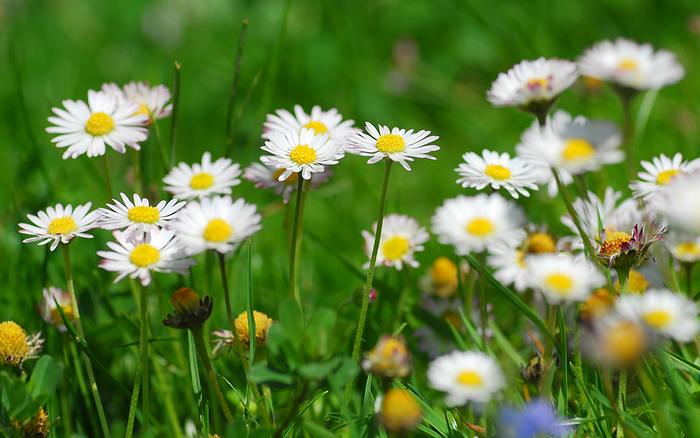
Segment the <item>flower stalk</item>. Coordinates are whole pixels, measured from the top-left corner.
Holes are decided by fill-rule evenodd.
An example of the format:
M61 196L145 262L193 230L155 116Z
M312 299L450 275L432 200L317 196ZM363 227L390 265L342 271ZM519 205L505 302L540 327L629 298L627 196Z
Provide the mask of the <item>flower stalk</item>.
M289 283L289 297L294 299L300 303L300 299L296 285L297 264L297 260L299 245L297 245L297 239L299 239L299 231L301 227L300 222L303 196L302 196L304 180L299 173L298 179L296 199L292 236L290 251L291 251L290 258Z

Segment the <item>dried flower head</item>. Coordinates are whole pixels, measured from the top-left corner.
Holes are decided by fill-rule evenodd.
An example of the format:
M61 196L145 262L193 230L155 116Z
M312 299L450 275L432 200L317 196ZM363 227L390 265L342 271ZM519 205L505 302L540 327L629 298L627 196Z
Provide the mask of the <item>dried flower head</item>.
M631 235L624 232L611 232L608 230L603 230L600 235L600 245L597 256L599 260L609 268L633 268L638 266L644 261L648 259L647 254L649 248L652 243L663 240L663 236L668 230L668 226L660 226L655 220L648 228L648 232L645 234L645 225L635 225Z
M182 287L175 292L170 302L171 305L175 308L174 315L167 314L167 319L162 320L164 324L169 327L181 329L189 329L201 327L206 320L210 317L213 307L213 301L211 297L207 296L204 300L194 291L188 288Z

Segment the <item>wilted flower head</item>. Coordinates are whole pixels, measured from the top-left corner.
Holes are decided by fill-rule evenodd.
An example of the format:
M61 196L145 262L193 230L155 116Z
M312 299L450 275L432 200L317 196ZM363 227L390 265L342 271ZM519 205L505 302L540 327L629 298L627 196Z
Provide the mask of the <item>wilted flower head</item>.
M40 311L41 315L45 322L59 328L60 332L65 332L68 330L65 326L57 305L56 304L56 300L65 314L68 320L74 323L74 311L71 304L70 295L66 292L58 288L52 286L48 288L43 288L43 293Z
M382 335L375 348L366 354L362 362L362 367L365 371L380 375L389 378L402 378L408 376L412 369L411 357L405 345L405 340L395 338L390 335L386 334Z
M518 410L507 408L502 411L501 416L501 437L508 438L538 438L542 436L553 437L559 437L563 436L569 432L569 427L563 425L551 404L544 400L537 399L527 404L524 409Z
M0 323L0 366L8 364L11 365L20 366L26 360L38 358L38 351L41 350L44 339L40 339L41 331L37 334L27 335L24 329L11 320Z
M406 390L398 388L392 388L383 396L380 413L380 417L386 430L390 432L404 432L412 429L421 421L423 414L413 394Z
M166 319L162 320L167 327L182 329L200 328L210 316L213 309L213 301L211 297L207 296L204 300L194 291L188 288L182 287L174 293L170 303L174 308L174 315L168 314Z
M603 230L600 235L600 245L597 256L599 260L609 268L633 268L639 266L647 257L648 250L652 243L663 240L663 236L668 230L668 226L659 226L657 222L653 222L648 226L635 224L632 235L620 231L611 233L609 230ZM648 231L645 234L645 227Z
M15 419L10 423L17 429L21 429L23 433L22 437L46 437L50 434L51 421L48 415L44 409L40 407L36 414L27 421L22 424Z

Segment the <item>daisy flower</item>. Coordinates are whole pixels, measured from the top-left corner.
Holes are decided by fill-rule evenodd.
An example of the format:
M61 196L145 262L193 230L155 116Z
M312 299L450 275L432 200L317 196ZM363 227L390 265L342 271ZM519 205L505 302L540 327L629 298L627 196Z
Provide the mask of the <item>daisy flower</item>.
M655 52L650 44L640 45L633 41L619 37L614 43L608 40L600 42L585 51L578 61L580 71L583 75L607 81L619 86L638 90L655 89L678 82L685 74L683 67L678 63L675 55L671 52L663 49Z
M676 261L687 263L694 263L700 260L700 235L689 233L675 231L670 233L666 241L666 245Z
M593 318L589 327L592 331L592 336L581 336L583 346L588 353L605 364L611 364L624 367L632 366L638 359L650 349L652 342L651 334L645 325L636 319L625 318L615 311L606 316L599 318Z
M261 215L256 213L257 206L248 204L241 197L234 202L230 196L216 196L212 198L202 198L200 202L192 201L181 211L176 221L172 223L172 228L178 232L178 239L183 246L186 254L193 255L211 249L223 254L231 251L235 248L233 244L246 239L263 227L260 225Z
M648 259L647 254L652 243L663 240L663 236L668 230L668 226L660 226L654 221L647 227L643 224L635 224L631 235L624 232L611 232L608 230L603 230L600 234L599 242L600 244L596 257L610 268L634 268L640 265Z
M560 256L552 254L541 254L527 257L525 261L530 272L529 283L531 287L542 292L550 305L556 305L564 301L584 301L593 290L605 284L606 279L587 258L580 256L576 257Z
M486 403L499 391L505 386L506 380L500 366L493 358L482 352L470 351L456 351L447 355L441 356L430 363L427 372L427 376L430 386L436 389L448 393L445 401L447 406L462 406L471 401Z
M514 246L524 238L523 231L519 229L525 217L517 205L506 200L498 194L487 195L480 194L473 197L467 197L462 195L446 200L443 206L437 208L436 213L431 219L433 233L437 235L440 243L454 245L458 255L465 255L472 251L479 253L488 249L497 242L502 241Z
M393 161L398 162L407 170L411 170L408 161L414 161L414 158L424 158L435 160L436 158L427 154L441 149L439 146L430 144L438 139L438 136L430 136L430 131L421 130L415 133L412 129L407 131L396 127L391 130L386 126L378 125L378 130L370 123L366 121L366 130L370 135L360 132L348 136L347 141L357 154L371 158L367 162L372 165L387 157Z
M393 266L400 271L405 263L414 268L420 265L414 258L414 251L424 251L422 244L429 240L429 236L424 227L420 227L419 223L414 219L406 215L392 214L384 218L381 238L379 244L376 263L389 267ZM373 233L364 230L362 234L365 240L364 250L367 256L370 257L374 246L377 223L373 223ZM362 268L368 269L370 262L368 261Z
M33 224L20 223L20 233L35 236L24 240L23 243L28 243L38 241L40 246L52 242L51 247L51 251L55 250L59 243L68 244L72 238L77 237L91 238L94 236L84 233L95 227L95 222L98 216L96 211L88 213L91 206L91 201L86 204L77 206L74 211L72 205L68 204L65 208L60 203L53 207L48 207L46 211L39 211L36 216L29 214L27 216Z
M462 176L456 182L465 188L472 187L481 190L490 185L493 189L497 190L502 187L506 189L514 199L518 199L520 194L526 197L530 196L526 189L538 190L535 166L524 162L518 158L511 159L508 153L499 154L485 149L482 154L483 158L473 152L469 152L463 155L464 162L455 171Z
M354 120L350 120L342 121L342 115L338 113L337 109L333 108L328 111L323 111L319 105L312 107L311 114L306 114L300 105L294 105L294 114L282 109L276 111L277 115L267 114L267 120L264 124L262 138L267 139L271 139L272 132L278 132L282 134L289 130L300 133L302 128L313 129L316 135L329 133L329 138L337 140L342 144L347 135L359 131L355 128L353 128Z
M362 361L361 365L364 370L390 379L395 378L402 378L408 376L412 370L412 365L411 356L406 347L403 337L397 338L387 334L383 334L380 338L376 345L370 352L366 353Z
M699 311L697 303L687 298L667 290L650 289L642 295L638 294L621 296L618 300L615 307L618 314L625 318L635 321L646 323L662 336L670 338L682 343L691 341L700 329L700 324L697 319Z
M673 178L682 173L691 173L700 167L700 159L696 159L690 162L686 161L682 161L682 153L676 153L672 160L663 154L658 157L654 157L651 163L646 161L640 161L646 172L639 172L638 176L642 181L635 181L628 186L633 192L634 198L641 198L647 203L657 190L663 186L669 184Z
M291 197L292 192L296 191L298 180L298 173L292 173L285 181L280 181L279 177L287 170L283 168L277 169L274 167L257 163L250 163L252 164L243 171L243 177L247 180L255 183L255 188L265 189L274 188L275 195L283 195L283 203L287 204ZM321 184L327 182L329 178L333 175L333 171L325 171L313 173L308 183L304 185L304 190L314 190Z
M311 177L311 173L323 172L326 166L337 164L340 159L344 157L343 149L338 141L330 138L330 134L315 135L314 129L302 128L300 132L288 130L284 133L274 131L270 134L270 138L261 149L272 154L271 156L263 156L259 159L266 165L280 169L285 169L279 177L277 181L284 181L294 173L301 173L302 178L308 181Z
M69 147L63 155L63 159L75 158L87 152L88 157L104 155L106 151L105 143L118 152L126 153L125 144L137 150L141 149L137 143L148 139L148 130L142 126L149 119L147 114L136 114L139 110L139 105L133 102L128 102L123 105L118 105L117 98L102 91L88 90L88 104L82 101L64 100L63 105L67 109L51 108L57 116L48 117L48 121L58 126L51 126L46 128L46 132L61 134L51 140L58 148Z
M107 230L126 229L127 233L131 232L137 234L150 231L153 229L167 226L175 217L177 212L185 206L186 202L178 202L178 198L174 198L169 201L160 201L155 207L151 206L147 198L141 198L138 194L134 194L134 199L133 203L124 193L120 193L124 205L113 198L114 204L107 204L107 208L100 208L101 217L97 221L97 227Z
M41 301L40 311L41 315L45 322L58 328L60 332L67 332L67 328L65 326L58 308L60 306L68 319L71 323L75 322L73 310L69 294L61 289L52 286L48 288L43 288L42 303ZM57 307L56 301L59 303Z
M494 269L494 277L499 280L502 284L507 285L513 284L516 291L521 292L525 291L528 286L528 268L524 260L526 253L522 250L503 242L496 242L490 249L490 254L487 260L488 265Z
M516 106L528 112L541 113L546 113L555 99L575 82L579 76L576 63L565 60L555 59L547 59L541 57L534 61L524 60L510 69L505 73L500 73L487 93L487 100L495 106Z
M27 335L25 330L13 321L0 322L0 366L7 365L13 365L21 367L22 363L26 360L38 358L38 353L43 346L44 339L40 339L41 331L37 334Z
M562 169L574 175L582 174L586 172L600 170L603 165L619 163L624 160L624 153L618 149L622 142L622 136L619 130L614 124L603 121L590 121L581 115L573 119L570 114L562 110L557 110L552 117L547 117L544 127L540 127L536 122L522 134L521 143L516 146L516 152L522 160L535 166Z
M139 82L131 81L123 87L123 90L117 86L114 82L108 83L102 85L102 90L118 99L119 104L128 101L133 101L139 105L139 109L137 113L149 115L149 118L152 114L157 120L171 115L173 106L172 104L168 104L171 98L171 94L168 88L163 85L158 85L151 88L148 82ZM148 122L151 122L150 117Z
M120 273L113 282L116 283L128 275L131 279L139 278L143 286L148 286L151 281L151 271L167 273L173 272L189 276L189 267L197 264L192 258L186 258L185 254L175 236L175 230L165 228L163 229L154 229L142 236L128 235L121 231L114 231L113 235L117 242L107 242L107 246L113 251L97 251L97 255L103 258L99 266L107 271Z
M700 191L697 190L700 185L700 172L696 172L689 174L679 174L668 183L659 189L649 203L649 208L658 214L665 216L671 224L685 230L697 233L700 233Z
M162 179L166 185L163 189L171 193L178 198L190 200L199 197L209 196L213 194L232 194L231 187L241 184L241 180L237 178L242 173L238 163L232 164L232 160L228 158L221 158L212 163L210 152L204 152L201 164L195 162L191 167L182 161L177 167L172 169L168 175Z

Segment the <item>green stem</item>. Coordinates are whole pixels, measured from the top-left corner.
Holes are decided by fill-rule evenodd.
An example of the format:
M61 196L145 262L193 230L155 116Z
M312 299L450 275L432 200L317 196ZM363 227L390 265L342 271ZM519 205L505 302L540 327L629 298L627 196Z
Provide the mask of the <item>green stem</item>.
M112 195L111 179L110 177L109 166L106 152L103 156L103 161L105 176L106 188L108 197L108 201L111 202L113 198Z
M366 320L370 291L371 291L379 245L381 239L387 192L390 173L393 161L385 157L385 165L378 217L372 253L370 258L370 262L367 279L364 290L360 316L359 320L353 348L352 359L354 363L359 363L362 337ZM345 403L349 401L354 379L351 379L346 386L345 391Z
M170 163L169 165L170 160L168 158L164 143L163 142L159 126L157 120L153 114L151 114L152 125L153 125L163 165L164 173L166 176L170 170Z
M626 405L627 381L628 373L626 368L622 368L620 371L617 405L620 412L624 411ZM620 286L620 296L629 295L629 279L630 267L621 267L616 269L618 274L618 278ZM624 438L624 429L622 423L618 422L617 438Z
M133 435L134 424L135 422L136 410L141 383L142 375L142 368L137 366L134 386L132 392L132 394L128 416L127 425L126 438L131 438Z
M297 242L300 223L300 218L302 202L302 195L304 180L299 173L298 175L298 181L296 197L296 201L292 234L290 261L289 282L289 297L294 299L299 302L300 298L296 292L296 278L297 248L298 250Z
M174 65L173 90L173 97L172 102L173 106L171 118L170 143L170 166L171 168L175 166L176 148L177 119L179 111L180 80L180 72L181 64L175 61Z
M226 400L222 392L215 373L214 372L203 338L203 331L201 327L191 329L193 336L195 345L202 361L209 379L214 389L215 393L224 412L224 414L228 422L233 422L233 417Z
M148 361L148 321L147 288L141 284L140 291L140 300L139 304L140 316L140 328L139 351L134 389L132 393L131 403L129 412L127 432L127 438L133 433L133 418L138 400L139 386L139 379L141 384L143 392L142 397L142 432L148 430L149 426L149 416Z
M694 263L684 263L686 278L686 293L688 297L692 299L693 298L692 281L692 272L694 267Z
M479 275L478 281L479 285L479 301L481 313L481 325L482 331L481 335L482 343L482 351L486 352L487 344L486 330L488 317L487 306L487 295L488 285L486 275ZM486 267L486 253L481 251L476 257L479 264L485 271Z
M543 359L544 365L544 369L541 384L541 396L544 400L549 401L551 391L550 378L554 364L552 358L553 348L554 346L552 337L544 336L545 344L545 350ZM547 330L554 336L556 329L558 310L556 305L549 305L549 308L547 322Z
M133 150L132 155L133 153L133 170L134 188L134 192L144 196L142 179L141 172L141 164L140 151Z
M250 371L250 364L246 359L244 350L237 331L231 305L230 295L224 254L217 252L219 259L220 268L222 277L222 283L224 291L224 296L229 324L234 341L236 352L240 360L245 373L246 378L252 388L253 394L258 405L258 409L262 412L264 420L269 426L272 422L264 400L261 396L260 392L256 384L250 381L249 377ZM254 343L255 335L249 336Z
M634 130L631 113L631 101L634 94L622 92L618 92L622 106L624 119L623 126L624 144L626 153L627 171L629 179L632 180L635 176L634 172L635 166L633 145L634 135Z
M680 292L680 285L679 285L674 265L674 257L669 250L669 287L672 291L676 292Z
M618 275L619 287L619 292L621 296L629 294L629 283L630 267L621 267L616 269Z
M566 208L582 238L586 252L589 257L593 257L596 253L592 246L589 238L582 225L581 220L574 208L567 191L562 181L558 171L554 168L551 168L552 173L555 178L558 188L558 190L566 207Z
M79 336L86 341L81 321L80 314L76 299L71 269L69 244L61 244L63 254L67 285L77 329ZM83 357L87 372L92 394L98 411L98 415L104 436L107 438L111 437L105 414L91 362L87 355L83 354ZM106 180L109 181L109 176Z

